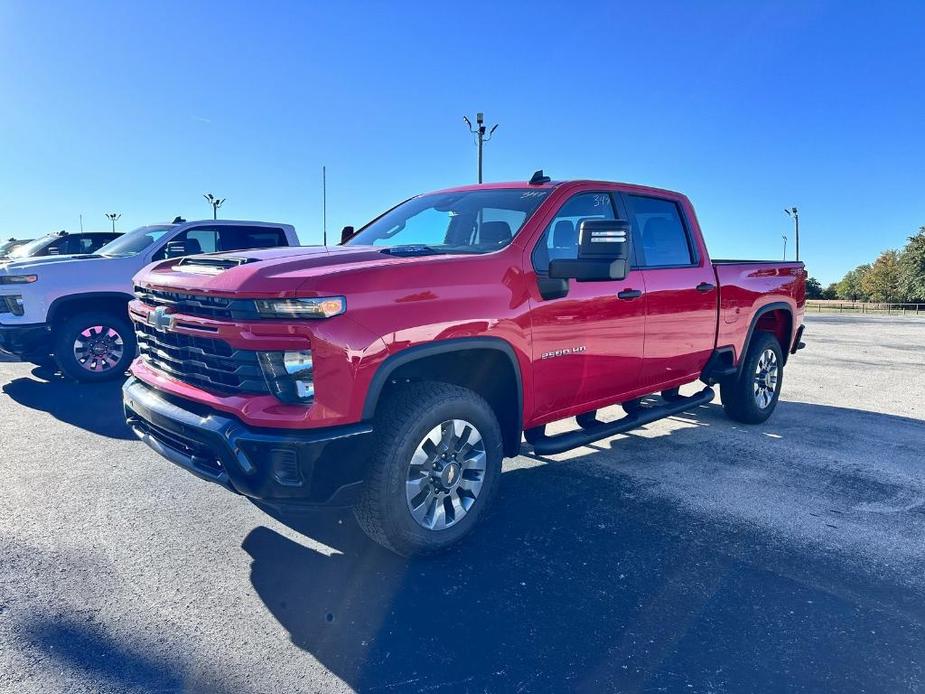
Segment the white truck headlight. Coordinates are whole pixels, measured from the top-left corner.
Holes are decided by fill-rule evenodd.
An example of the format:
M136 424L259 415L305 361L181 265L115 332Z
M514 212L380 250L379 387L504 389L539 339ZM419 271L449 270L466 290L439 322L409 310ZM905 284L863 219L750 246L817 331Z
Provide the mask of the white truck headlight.
M38 276L34 274L29 274L27 275L12 275L0 276L0 284L24 284L33 283L38 280Z
M346 308L346 299L342 296L284 299L276 299L256 300L255 302L258 313L264 318L329 318L345 312Z
M268 386L270 390L277 398L283 402L295 404L310 404L314 399L313 366L312 354L309 349L299 351L273 352L258 352L258 359Z

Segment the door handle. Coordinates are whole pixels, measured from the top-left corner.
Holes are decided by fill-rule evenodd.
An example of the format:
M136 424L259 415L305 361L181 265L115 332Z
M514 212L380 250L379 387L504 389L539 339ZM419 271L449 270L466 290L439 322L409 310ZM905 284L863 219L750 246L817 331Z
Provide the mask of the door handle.
M696 286L696 290L703 293L711 291L715 289L715 285L707 282L703 282Z
M642 292L639 290L630 289L626 289L621 291L617 294L617 297L622 300L629 300L637 298L641 296Z

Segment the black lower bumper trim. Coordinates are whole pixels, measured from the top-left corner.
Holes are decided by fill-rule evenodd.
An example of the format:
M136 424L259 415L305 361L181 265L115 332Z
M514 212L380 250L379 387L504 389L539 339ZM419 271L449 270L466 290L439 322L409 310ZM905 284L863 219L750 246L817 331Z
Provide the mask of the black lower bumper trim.
M238 420L198 405L163 395L139 380L131 377L123 387L123 399L127 423L138 438L163 457L200 478L220 485L229 490L281 508L326 505L348 505L354 501L363 481L362 459L358 447L373 429L366 423L312 430L288 430L249 427Z
M28 361L32 358L48 356L51 350L51 334L50 327L46 324L5 325L0 325L0 352Z

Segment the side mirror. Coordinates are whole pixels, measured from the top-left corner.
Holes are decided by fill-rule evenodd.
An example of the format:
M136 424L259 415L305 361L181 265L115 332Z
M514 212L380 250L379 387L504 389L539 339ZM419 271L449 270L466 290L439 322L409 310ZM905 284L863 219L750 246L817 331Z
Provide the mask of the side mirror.
M169 241L166 245L164 252L164 258L173 258L187 255L185 244L181 239L176 241Z
M354 226L344 226L341 233L341 239L340 243L343 244L347 242L351 238L356 234Z
M575 279L579 281L607 281L624 279L628 272L631 249L631 234L629 222L622 220L584 220L580 225L578 259L557 259L550 262L549 277L555 279Z

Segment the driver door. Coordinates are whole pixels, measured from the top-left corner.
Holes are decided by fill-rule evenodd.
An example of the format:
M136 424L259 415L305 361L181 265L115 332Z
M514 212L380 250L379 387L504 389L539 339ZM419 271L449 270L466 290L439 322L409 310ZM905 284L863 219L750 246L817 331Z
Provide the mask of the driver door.
M568 411L575 412L618 402L622 396L638 387L643 360L646 301L642 273L632 267L624 280L584 282L569 280L568 294L559 298L544 299L537 289L531 290L531 326L532 336L535 414L540 417ZM562 205L534 247L531 258L537 278L548 277L549 261L556 259L573 259L578 257L578 234L581 222L587 219L617 219L617 198L609 192L587 192L574 195Z

